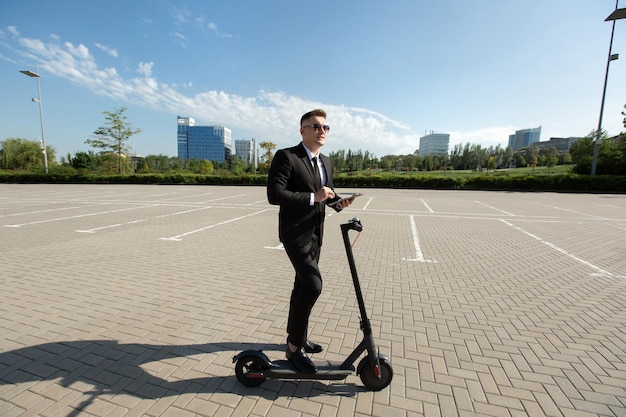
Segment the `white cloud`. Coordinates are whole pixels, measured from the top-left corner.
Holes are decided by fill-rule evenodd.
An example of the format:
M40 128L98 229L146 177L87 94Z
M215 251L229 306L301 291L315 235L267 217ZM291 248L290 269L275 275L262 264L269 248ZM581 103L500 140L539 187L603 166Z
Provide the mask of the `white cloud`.
M173 16L176 22L181 23L187 23L191 15L190 11L187 8L179 9L175 7L172 7L173 11Z
M152 73L153 62L145 63L141 62L137 71L139 74L145 77L150 77Z
M95 46L99 49L116 58L118 57L118 53L116 49L110 48L106 46L99 43L96 43Z
M490 127L472 131L464 132L453 131L444 133L450 133L450 150L457 144L465 145L466 143L475 144L479 144L484 148L494 147L498 145L505 148L508 144L509 135L513 134L521 128L512 126L499 126L495 127Z
M15 64L20 64L17 61L11 58L6 56L1 52L0 53L0 59Z
M207 24L207 28L213 32L218 38L231 38L234 36L233 35L226 33L220 32L218 27L217 24L213 23L214 22L210 22Z
M68 49L69 53L75 56L80 59L92 59L92 58L89 52L88 48L81 44L80 44L76 47L74 47L72 43L68 42L64 44L67 49Z
M37 39L20 38L24 56L40 63L40 67L50 74L67 80L91 91L95 94L111 97L122 102L132 103L170 115L187 115L196 119L199 124L221 124L230 128L234 138L256 138L262 140L271 140L280 147L289 146L299 141L299 121L302 114L314 108L324 108L328 114L327 122L332 126L326 145L327 152L343 149L366 150L379 157L391 154L411 154L419 147L419 136L406 124L369 109L317 102L283 92L261 90L253 96L245 97L222 91L212 90L190 95L185 92L192 84L168 84L157 80L153 75L154 62L139 62L135 77L124 77L114 68L99 68L94 57L85 45L55 42L45 43ZM504 142L516 127L494 127L470 132L451 132L451 147L456 143L479 143L489 146Z
M174 38L174 41L178 43L181 47L186 48L188 44L189 40L186 36L179 32L175 32L172 34Z

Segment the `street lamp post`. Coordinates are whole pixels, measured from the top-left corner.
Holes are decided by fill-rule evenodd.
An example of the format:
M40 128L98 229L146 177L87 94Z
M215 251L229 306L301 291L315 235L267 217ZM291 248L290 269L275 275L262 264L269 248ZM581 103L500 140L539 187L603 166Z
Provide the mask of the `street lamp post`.
M45 140L45 135L43 114L42 105L40 84L40 80L41 76L38 72L38 66L36 66L36 73L29 70L25 70L19 71L26 75L37 79L38 99L32 98L32 101L39 104L40 117L41 127L41 144L44 161L45 174L48 174L48 165L47 152Z
M615 25L615 21L617 20L626 18L626 8L618 9L618 4L619 0L616 1L615 11L608 16L604 21L613 21L612 29L605 75L603 92L602 97L598 126L596 133L596 139L594 143L594 148L591 171L592 176L596 174L596 170L599 148L599 144L601 136L602 122L605 100L607 85L610 62L619 58L619 54L612 54L612 48Z

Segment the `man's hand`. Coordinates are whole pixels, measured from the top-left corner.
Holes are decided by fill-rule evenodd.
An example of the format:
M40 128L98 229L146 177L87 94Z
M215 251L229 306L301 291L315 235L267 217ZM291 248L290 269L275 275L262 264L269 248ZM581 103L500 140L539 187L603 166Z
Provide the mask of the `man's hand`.
M314 193L314 202L322 202L328 199L331 199L335 197L335 194L331 188L327 187L324 186L318 190Z
M352 197L345 199L344 198L341 202L337 203L337 207L341 209L343 209L351 205L356 197L356 196L353 195Z

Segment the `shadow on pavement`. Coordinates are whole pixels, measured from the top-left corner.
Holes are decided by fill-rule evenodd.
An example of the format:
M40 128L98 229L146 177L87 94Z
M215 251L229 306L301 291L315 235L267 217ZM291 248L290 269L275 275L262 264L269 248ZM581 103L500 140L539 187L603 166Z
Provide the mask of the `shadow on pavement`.
M226 392L242 395L257 395L272 400L282 396L304 396L309 397L322 394L331 395L353 396L364 389L353 384L339 384L327 385L317 382L300 382L309 385L308 390L281 389L284 381L267 381L258 388L249 388L239 384L234 374L234 363L231 375L225 376L209 376L182 380L170 381L154 376L142 368L142 364L189 356L227 351L235 352L248 349L267 350L284 350L284 344L218 343L183 345L121 344L114 340L90 340L47 343L0 353L0 385L59 379L59 384L66 387L81 383L93 386L93 390L84 393L90 397L77 406L69 416L77 415L100 395L126 394L145 399L154 399L183 394ZM269 389L262 389L267 384Z

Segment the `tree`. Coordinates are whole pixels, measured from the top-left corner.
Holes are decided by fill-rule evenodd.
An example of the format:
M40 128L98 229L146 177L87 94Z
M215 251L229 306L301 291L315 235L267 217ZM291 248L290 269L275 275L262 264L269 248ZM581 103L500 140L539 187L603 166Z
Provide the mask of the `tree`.
M514 164L514 154L512 149L510 146L506 146L508 147L503 151L502 157L502 161L503 167L507 168L511 168Z
M243 173L245 171L246 167L246 162L235 155L234 154L231 158L230 165L230 169L234 174L239 175Z
M626 149L626 137L622 136L608 139L605 139L600 145L598 159L598 170L600 174L611 175L626 175L626 153L624 152Z
M345 158L346 164L346 168L353 172L357 172L364 169L369 168L371 163L371 157L368 151L363 152L360 148L358 151L354 152L352 150L348 150Z
M170 161L170 157L160 154L158 155L149 155L143 158L140 163L139 171L140 173L161 172L167 172L171 170Z
M148 155L140 159L139 168L138 172L141 173L164 172L174 172L183 170L184 161L177 157L171 157L161 154L157 155Z
M335 152L330 152L328 156L331 160L334 168L337 172L343 172L346 165L345 149L344 151L343 149Z
M572 157L572 162L575 163L574 172L580 174L586 174L590 171L594 150L594 139L599 136L599 147L597 163L597 174L604 175L626 175L626 136L612 138L608 138L606 131L602 130L598 136L596 131L592 131L585 137L573 144L570 153Z
M594 139L595 131L593 131L585 137L577 141L571 146L570 151L572 161L575 165L574 172L580 174L586 174L590 172L591 168L594 149ZM607 136L603 131L600 135Z
M37 141L15 138L9 138L4 141L0 142L0 169L14 169L33 170L44 169L44 162L41 144ZM52 162L56 159L54 152L50 147L46 147L48 156Z
M380 168L383 170L388 171L392 169L393 163L392 158L388 157L382 157L380 161Z
M129 123L126 122L127 117L123 115L126 107L121 107L114 111L104 111L105 119L105 125L100 127L93 133L94 138L86 140L85 143L91 145L92 147L102 149L101 153L112 153L117 155L119 172L120 176L122 173L122 159L131 148L125 143L134 135L141 133L141 129L132 130Z
M488 174L491 169L492 171L496 169L496 156L492 155L488 157L487 164L487 172Z
M98 167L101 163L101 158L92 151L86 152L79 152L81 151L75 153L74 157L69 158L69 163L73 168L81 170L87 170L96 171Z
M462 164L463 146L462 144L456 144L453 149L450 153L450 163L453 167L455 169L461 169Z
M271 164L273 157L273 151L277 145L270 141L264 141L258 145L266 152L260 157L261 161L259 165L259 170L262 172L267 172Z
M565 153L560 155L559 158L559 163L565 165L573 164L572 163L572 157L569 151Z
M559 159L558 150L554 147L550 147L539 150L540 158L540 165L548 168L549 173L553 167L558 164Z
M533 167L532 171L532 175L534 175L534 171L535 169L538 165L539 153L537 148L536 143L532 143L526 148L525 149L525 158L529 166Z

